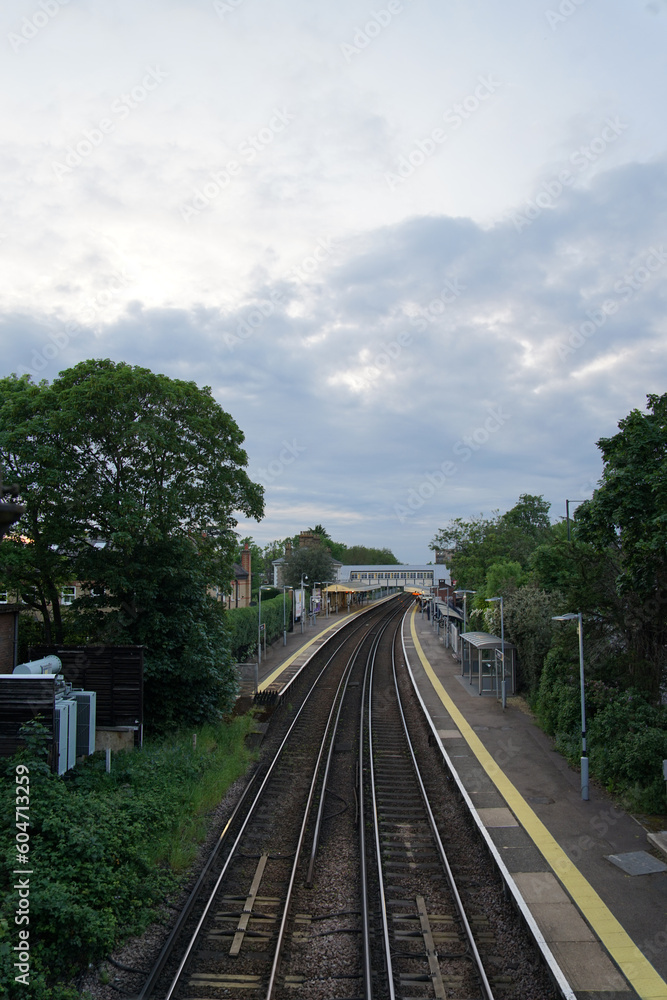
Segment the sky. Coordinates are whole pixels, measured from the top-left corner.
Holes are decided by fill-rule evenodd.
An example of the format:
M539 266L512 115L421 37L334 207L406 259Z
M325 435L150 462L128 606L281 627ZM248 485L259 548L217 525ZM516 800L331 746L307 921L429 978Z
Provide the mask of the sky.
M250 477L265 486L266 515L261 522L239 520L238 531L263 545L321 523L336 541L390 548L402 562L428 562L432 538L452 519L508 510L524 492L547 498L553 521L565 516L565 501L589 498L603 472L597 440L615 434L620 418L646 406L647 393L666 393L667 161L665 142L667 0L338 0L337 4L303 0L5 0L0 10L0 165L1 342L4 371L50 380L82 359L107 357L208 386L244 432Z

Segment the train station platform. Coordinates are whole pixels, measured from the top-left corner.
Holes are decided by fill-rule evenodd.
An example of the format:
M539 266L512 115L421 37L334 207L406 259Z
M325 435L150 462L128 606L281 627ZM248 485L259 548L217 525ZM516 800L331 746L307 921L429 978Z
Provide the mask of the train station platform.
M301 630L301 624L297 622L293 631L287 631L285 646L282 637L267 647L266 656L262 650L262 662L256 665L251 663L239 665L241 674L240 697L252 696L256 688L261 695L270 692L281 695L298 672L323 643L358 614L371 606L375 606L395 596L390 594L390 598L385 597L354 606L350 612L337 612L327 615L323 613L304 619L303 632Z
M505 710L492 692L481 694L461 676L461 665L434 632L432 623L416 609L405 618L403 639L406 658L439 745L474 811L509 882L516 902L552 956L564 996L579 1000L667 1000L667 870L632 874L608 859L634 855L639 873L646 856L659 868L667 859L652 848L645 829L635 818L619 809L605 792L591 781L589 802L581 799L580 776L553 747L551 739L537 726L521 698L509 698ZM314 625L288 634L286 647L275 642L259 670L259 691L284 691L300 667L330 635L364 608L351 613L318 618Z
M404 647L410 668L440 744L516 888L515 897L527 907L577 1000L667 1000L667 875L662 854L653 851L645 830L636 819L619 809L605 791L591 783L589 801L581 800L580 775L553 748L551 740L535 723L521 699L509 699L505 710L495 696L482 696L461 677L461 665L434 632L432 623L413 610L404 622Z

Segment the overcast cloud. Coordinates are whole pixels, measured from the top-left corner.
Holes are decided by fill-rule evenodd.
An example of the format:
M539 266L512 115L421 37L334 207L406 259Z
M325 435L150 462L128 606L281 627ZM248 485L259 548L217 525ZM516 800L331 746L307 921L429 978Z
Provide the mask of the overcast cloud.
M0 321L5 373L29 371L43 379L87 357L110 357L209 386L245 432L251 475L266 487L266 518L238 527L263 543L321 522L338 541L391 547L403 561L426 562L433 533L451 518L512 507L521 493L545 494L554 518L565 515L565 500L589 497L602 471L596 439L615 433L617 421L652 394L666 392L667 172L664 120L667 3L587 0L475 0L312 3L305 0L159 0L5 0L0 16L2 100L0 253L3 275Z

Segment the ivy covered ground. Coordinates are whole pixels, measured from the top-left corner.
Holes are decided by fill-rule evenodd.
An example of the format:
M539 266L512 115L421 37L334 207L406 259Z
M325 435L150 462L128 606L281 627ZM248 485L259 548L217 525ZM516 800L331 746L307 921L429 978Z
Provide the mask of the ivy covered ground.
M251 758L244 741L252 720L246 715L214 726L199 727L195 749L192 730L175 737L150 742L141 750L114 754L111 774L106 774L104 756L98 753L61 778L52 774L44 761L39 730L29 738L29 747L14 758L0 760L0 850L3 858L0 879L0 996L28 1000L75 1000L77 976L90 964L105 958L124 938L142 933L155 917L155 906L177 889L207 832L209 814L235 780L246 771ZM23 970L14 964L29 953L28 980L17 981ZM27 811L29 827L23 826Z

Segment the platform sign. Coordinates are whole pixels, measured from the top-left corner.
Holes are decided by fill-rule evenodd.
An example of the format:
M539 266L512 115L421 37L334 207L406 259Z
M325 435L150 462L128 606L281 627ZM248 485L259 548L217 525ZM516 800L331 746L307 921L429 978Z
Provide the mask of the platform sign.
M300 620L303 612L305 599L305 589L294 589L294 598L295 604L294 608L295 620Z

